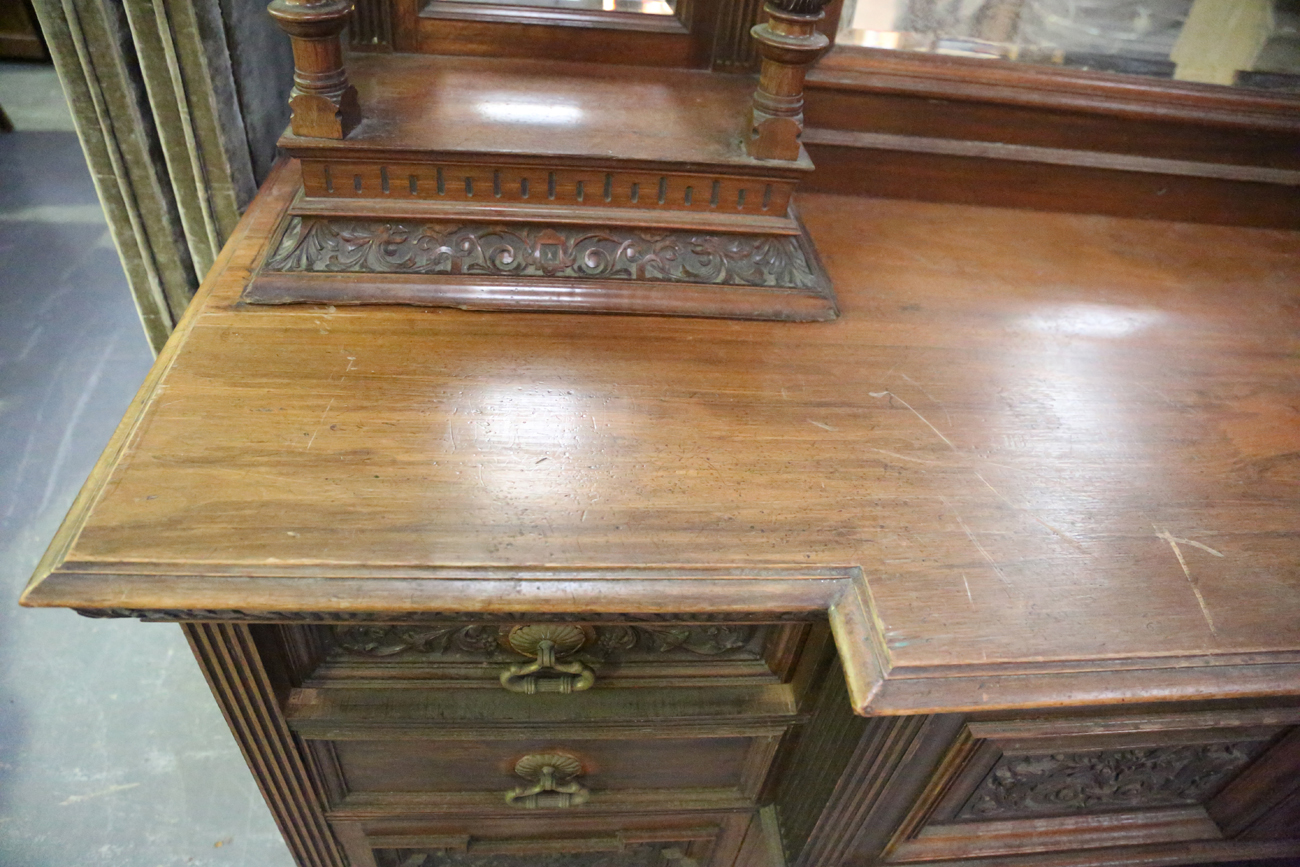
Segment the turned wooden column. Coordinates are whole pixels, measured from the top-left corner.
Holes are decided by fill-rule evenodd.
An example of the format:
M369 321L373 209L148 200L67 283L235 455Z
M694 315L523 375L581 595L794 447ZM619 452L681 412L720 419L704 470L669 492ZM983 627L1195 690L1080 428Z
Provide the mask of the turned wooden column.
M757 42L762 61L760 81L753 99L751 134L747 144L748 154L761 159L797 160L800 152L800 137L803 126L803 84L806 70L830 45L829 39L815 28L824 15L822 8L828 0L773 0L765 5L769 20L752 28L751 33Z
M301 136L338 139L344 138L360 121L360 112L355 88L350 84L343 62L340 35L353 11L354 0L272 0L267 11L291 38L295 65L294 85L289 102L292 110L291 127L294 134Z

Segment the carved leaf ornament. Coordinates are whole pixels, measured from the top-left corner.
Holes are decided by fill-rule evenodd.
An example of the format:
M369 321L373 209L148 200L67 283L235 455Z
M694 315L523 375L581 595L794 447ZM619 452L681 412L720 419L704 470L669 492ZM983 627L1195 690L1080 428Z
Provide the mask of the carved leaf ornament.
M1203 803L1262 750L1264 742L1246 742L1191 745L1024 756L1003 756L977 788L955 818L967 820L1016 818L1067 814L1105 810L1163 807Z
M517 656L506 641L509 627L486 624L457 624L442 626L360 626L336 627L334 631L337 647L350 654L373 657L387 657L407 653L436 656L454 653L492 658L504 655ZM612 625L595 627L596 642L582 647L582 655L596 660L631 651L666 653L678 650L705 656L715 656L744 650L755 636L757 627L731 624L701 625L670 624L638 626Z
M386 657L409 651L426 654L442 654L450 650L473 654L491 653L500 649L500 630L494 626L475 624L470 626L406 627L365 626L338 630L339 646L355 653L378 657Z
M641 229L515 225L412 223L334 219L292 216L279 244L264 266L267 271L453 275L640 280L800 289L817 288L820 284L796 238L787 236L715 234Z
M616 852L543 853L526 855L504 854L479 854L449 851L381 850L379 860L381 867L695 867L696 861L685 856L678 843L629 844Z

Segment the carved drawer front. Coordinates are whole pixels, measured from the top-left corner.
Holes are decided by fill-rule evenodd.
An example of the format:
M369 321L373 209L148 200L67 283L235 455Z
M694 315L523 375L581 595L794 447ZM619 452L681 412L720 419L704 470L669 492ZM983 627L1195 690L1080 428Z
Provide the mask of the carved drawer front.
M558 731L552 736L513 740L345 740L309 742L322 768L333 777L336 814L377 811L394 814L476 812L504 815L539 812L634 811L676 809L735 809L752 807L780 742L777 736L637 737L571 738Z
M726 683L771 683L787 681L811 626L805 623L684 623L602 624L527 622L503 623L442 623L419 625L342 625L310 628L318 662L304 678L304 685L317 687L380 682L469 685L506 689L518 693L575 692L612 685L655 687Z
M928 788L890 844L885 860L892 863L1060 852L1108 847L1153 847L1230 839L1241 828L1240 817L1259 810L1256 778L1276 758L1294 762L1287 735L1300 720L1300 710L1282 709L1139 716L967 722Z
M699 860L688 855L689 841L628 843L615 838L606 843L595 843L601 848L595 851L555 852L544 854L503 851L492 845L479 845L474 852L423 847L409 848L390 848L375 850L375 856L378 867L697 867ZM574 844L580 847L591 845L583 841ZM525 842L520 848L529 848Z
M741 867L773 867L763 837L766 831L755 812L669 814L651 817L616 817L593 815L518 816L407 820L378 819L333 821L334 831L347 850L352 867Z

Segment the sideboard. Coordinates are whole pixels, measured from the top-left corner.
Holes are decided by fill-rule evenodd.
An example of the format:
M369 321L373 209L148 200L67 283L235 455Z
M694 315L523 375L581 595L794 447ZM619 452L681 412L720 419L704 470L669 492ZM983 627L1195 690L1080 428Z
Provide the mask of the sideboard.
M289 846L301 867L865 867L869 865L1173 865L1300 857L1300 248L1294 233L811 194L800 197L802 216L837 287L839 320L804 323L453 310L396 306L250 305L239 298L300 182L297 163L284 161L249 210L70 512L22 602L181 625Z

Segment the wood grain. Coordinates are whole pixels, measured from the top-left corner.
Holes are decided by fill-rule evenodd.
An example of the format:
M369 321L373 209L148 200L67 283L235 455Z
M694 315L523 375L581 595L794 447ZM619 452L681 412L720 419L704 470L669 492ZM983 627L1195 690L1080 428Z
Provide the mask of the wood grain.
M828 326L380 309L246 309L233 304L261 244L243 241L210 283L158 388L151 384L79 503L25 600L30 604L157 608L447 610L448 598L519 609L824 609L840 597L827 588L860 568L874 608L843 652L880 658L893 709L1085 703L1293 692L1300 646L1295 455L1299 451L1293 349L1300 257L1294 234L809 195L807 221L843 291L844 320ZM264 231L287 200L263 199L244 224ZM727 584L761 569L771 584Z
M809 75L809 89L818 81L830 89L887 93L964 103L986 103L1075 111L1139 121L1189 122L1211 126L1274 131L1293 134L1300 132L1299 99L1295 94L1264 92L1129 75L1057 68L1025 63L844 46L836 49Z
M624 168L693 172L717 166L767 176L799 177L811 168L806 158L792 165L751 159L744 150L754 80L747 76L571 62L375 54L350 57L347 71L365 108L363 121L345 140L328 142L286 134L280 143L291 155L307 158L327 154L332 159L372 158L434 160L449 153L487 155L516 160L522 155L535 165L560 157L591 165L624 164Z
M1290 228L1300 227L1300 199L1295 180L1300 163L1300 101L1294 96L1112 74L1064 70L1025 64L845 47L835 49L809 74L805 89L806 144L818 168L811 183L823 191L1203 222Z
M749 31L760 19L761 2L719 2L715 0L676 0L673 16L603 11L497 5L489 3L442 2L423 0L393 0L393 41L398 51L446 55L598 62L604 64L705 68L735 72L749 71L756 63Z
M335 826L354 841L381 849L448 849L479 855L503 854L532 855L537 863L542 853L567 852L610 852L641 843L671 842L683 844L686 854L704 867L726 867L737 862L735 857L751 823L752 811L724 812L689 812L671 809L654 815L638 816L594 814L590 812L555 812L540 818L536 812L530 815L464 816L395 819L381 818L336 821ZM748 867L770 867L765 861L745 862Z

